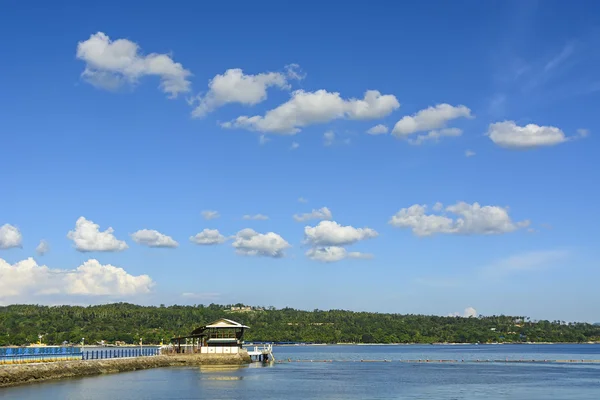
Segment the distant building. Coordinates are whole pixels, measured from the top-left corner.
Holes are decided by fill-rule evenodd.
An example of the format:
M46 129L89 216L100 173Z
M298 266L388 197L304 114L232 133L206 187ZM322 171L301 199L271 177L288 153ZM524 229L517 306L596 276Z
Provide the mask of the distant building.
M207 354L239 353L239 350L242 348L244 331L250 327L228 319L222 318L207 325L198 328L192 331L190 335L172 338L170 342L174 345L176 353L190 353L188 352Z

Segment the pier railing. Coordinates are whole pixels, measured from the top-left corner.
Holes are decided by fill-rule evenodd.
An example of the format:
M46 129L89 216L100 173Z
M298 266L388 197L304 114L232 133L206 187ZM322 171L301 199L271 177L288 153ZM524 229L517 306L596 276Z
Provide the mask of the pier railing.
M54 354L50 353L26 354L20 354L4 355L0 356L0 365L34 363L83 360L96 360L103 359L126 358L142 357L149 356L156 356L161 354L161 348L116 348L104 349L92 348L88 350L83 349L79 352L61 353Z
M84 350L82 353L82 360L106 359L119 358L127 358L147 356L153 356L160 355L160 348L123 348L119 349L112 349Z

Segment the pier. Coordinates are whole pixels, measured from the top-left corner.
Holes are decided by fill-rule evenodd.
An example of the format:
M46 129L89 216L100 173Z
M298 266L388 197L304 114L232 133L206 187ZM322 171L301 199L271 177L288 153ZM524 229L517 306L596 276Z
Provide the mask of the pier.
M248 354L253 361L265 362L269 362L276 361L272 353L272 345L270 344L260 346L256 346L247 348Z

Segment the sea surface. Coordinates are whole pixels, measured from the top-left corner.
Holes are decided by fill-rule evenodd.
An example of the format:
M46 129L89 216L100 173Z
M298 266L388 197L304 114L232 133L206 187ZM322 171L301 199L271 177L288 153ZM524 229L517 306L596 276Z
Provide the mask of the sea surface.
M536 400L541 399L600 399L600 364L586 363L558 364L547 362L477 362L477 360L600 360L600 345L478 345L432 346L418 345L396 346L306 346L274 347L274 354L278 362L269 366L258 364L238 367L164 368L33 384L0 390L0 400L54 399L79 400L122 399L126 400L159 399L240 399L296 400L317 399L321 400L388 399L459 399L463 400L486 399ZM406 362L419 359L424 360L458 360L452 363L424 362Z

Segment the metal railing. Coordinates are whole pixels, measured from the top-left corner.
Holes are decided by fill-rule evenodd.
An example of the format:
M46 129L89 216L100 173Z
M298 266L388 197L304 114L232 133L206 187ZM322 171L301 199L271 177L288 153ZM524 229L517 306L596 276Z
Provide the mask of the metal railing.
M0 365L51 362L65 361L88 360L110 359L119 358L130 358L148 356L156 356L161 354L161 348L116 348L114 349L98 349L84 350L77 352L58 354L45 353L33 354L18 354L4 355L0 356Z

